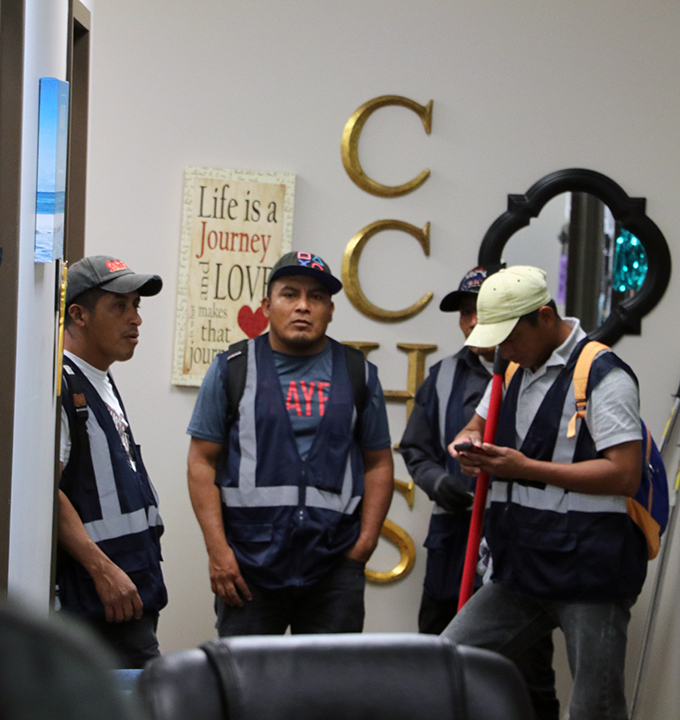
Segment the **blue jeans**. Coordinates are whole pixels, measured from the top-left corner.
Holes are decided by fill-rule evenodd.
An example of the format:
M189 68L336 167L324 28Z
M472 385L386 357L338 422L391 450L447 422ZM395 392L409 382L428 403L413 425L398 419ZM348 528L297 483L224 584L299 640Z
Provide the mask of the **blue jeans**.
M624 674L627 632L633 600L604 603L571 603L539 600L520 596L499 584L489 583L481 588L468 602L442 634L458 643L495 650L515 660L538 639L559 626L564 633L569 664L574 685L570 704L570 720L627 720L628 716L624 691Z
M552 633L548 633L537 641L528 651L517 658L516 663L527 684L535 715L537 720L559 720L559 703L555 688L555 675L552 664L553 656L553 648ZM446 600L434 600L424 587L419 614L419 632L429 634L441 634L457 613L458 597Z
M362 632L364 619L365 564L342 557L328 574L309 587L290 587L274 590L266 590L249 583L248 586L253 596L252 601L245 601L243 606L228 606L217 596L215 602L217 617L216 626L220 637L243 635L266 635L283 634L289 626L293 634Z

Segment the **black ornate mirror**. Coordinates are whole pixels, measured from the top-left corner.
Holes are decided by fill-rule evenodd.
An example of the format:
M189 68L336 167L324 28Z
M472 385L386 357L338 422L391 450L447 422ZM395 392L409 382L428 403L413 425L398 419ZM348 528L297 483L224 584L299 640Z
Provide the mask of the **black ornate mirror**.
M670 281L671 263L669 248L659 228L645 213L646 198L630 198L620 186L605 175L586 169L567 169L552 173L539 180L523 195L508 195L508 209L491 225L481 244L477 262L482 265L502 262L541 266L548 272L551 293L557 301L561 314L580 316L584 328L593 338L612 346L623 334L641 334L641 320L661 299Z

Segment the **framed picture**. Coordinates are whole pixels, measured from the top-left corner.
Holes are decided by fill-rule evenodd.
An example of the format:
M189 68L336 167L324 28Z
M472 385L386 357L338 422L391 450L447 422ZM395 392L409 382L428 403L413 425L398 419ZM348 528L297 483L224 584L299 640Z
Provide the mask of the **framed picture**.
M268 323L262 312L261 303L266 294L269 274L276 261L291 248L295 181L294 174L189 167L185 169L179 273L172 382L176 385L199 386L214 357L233 343L245 338L253 338L266 330Z
M48 263L63 257L68 127L69 83L54 78L45 77L40 79L36 213L35 251L34 260L38 263Z

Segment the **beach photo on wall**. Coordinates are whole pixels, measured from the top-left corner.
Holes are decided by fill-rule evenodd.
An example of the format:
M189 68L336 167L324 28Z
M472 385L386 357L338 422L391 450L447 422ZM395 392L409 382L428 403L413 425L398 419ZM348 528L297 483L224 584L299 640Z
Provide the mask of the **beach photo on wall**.
M48 263L63 257L68 125L69 83L53 78L45 77L40 80L37 179L35 258L36 263Z

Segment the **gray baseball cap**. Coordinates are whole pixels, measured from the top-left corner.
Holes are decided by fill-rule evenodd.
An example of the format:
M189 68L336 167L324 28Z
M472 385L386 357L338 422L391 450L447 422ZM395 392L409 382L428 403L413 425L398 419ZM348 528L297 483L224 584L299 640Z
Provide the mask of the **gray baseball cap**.
M160 276L134 273L124 262L112 257L100 255L83 258L69 267L67 275L67 283L66 304L67 308L83 291L98 287L110 292L123 294L136 291L143 296L152 296L157 294L161 291L163 283Z

